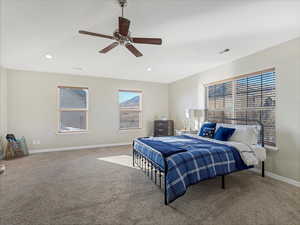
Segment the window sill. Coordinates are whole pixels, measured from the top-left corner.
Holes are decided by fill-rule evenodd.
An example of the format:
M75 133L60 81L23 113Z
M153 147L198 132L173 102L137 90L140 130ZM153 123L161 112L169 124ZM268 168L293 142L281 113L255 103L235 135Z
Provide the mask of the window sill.
M66 135L81 134L86 134L89 132L87 131L77 131L63 132L59 131L55 133L58 135Z

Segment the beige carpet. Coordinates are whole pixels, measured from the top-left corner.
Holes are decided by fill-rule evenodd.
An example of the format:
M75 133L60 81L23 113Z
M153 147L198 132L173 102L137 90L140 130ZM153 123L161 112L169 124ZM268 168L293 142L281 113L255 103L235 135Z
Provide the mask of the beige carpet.
M220 188L220 180L216 179L205 181L197 185L192 186L184 196L167 206L163 205L163 192L148 179L140 170L130 167L130 159L125 155L131 155L130 147L121 147L117 148L111 148L39 154L8 162L6 174L0 176L0 224L15 225L41 225L45 224L62 225L107 225L138 225L158 224L169 225L210 225L217 224L231 225L235 224L240 225L300 225L300 188L268 178L263 178L251 172L239 172L227 177L226 191Z

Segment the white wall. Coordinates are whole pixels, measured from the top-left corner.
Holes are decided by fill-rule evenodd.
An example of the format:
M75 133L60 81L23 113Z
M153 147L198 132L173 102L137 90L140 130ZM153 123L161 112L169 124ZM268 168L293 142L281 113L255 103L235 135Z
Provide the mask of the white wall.
M23 135L28 139L30 149L42 149L105 144L120 143L131 143L134 137L151 135L153 131L153 122L155 118L168 115L168 84L163 84L113 79L79 76L10 70L7 70L8 109L8 131L19 136ZM85 86L89 88L89 132L86 134L57 134L58 119L57 106L57 85ZM143 129L137 130L119 131L118 89L132 89L143 90ZM33 140L40 140L41 145L33 145Z
M4 136L6 134L7 128L7 76L6 71L4 68L0 67L0 136Z
M6 115L6 71L2 66L2 58L3 60L2 51L2 35L0 35L0 137L4 135L6 132L6 122L7 124ZM0 34L1 34L3 30L2 23L2 0L0 0Z
M267 170L274 173L300 181L300 38L282 44L235 61L231 63L206 71L173 83L169 85L169 105L170 117L175 120L175 124L176 128L183 128L184 110L187 108L204 108L205 104L205 99L204 84L236 76L274 67L275 67L277 76L277 85L276 128L278 152L268 152L268 158L266 164Z

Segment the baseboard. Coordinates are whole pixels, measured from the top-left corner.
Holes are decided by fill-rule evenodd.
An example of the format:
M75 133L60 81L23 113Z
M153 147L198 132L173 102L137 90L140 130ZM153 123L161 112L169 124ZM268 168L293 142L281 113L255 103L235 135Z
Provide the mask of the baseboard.
M297 181L293 179L285 177L275 174L271 172L265 171L265 176L267 176L280 181L290 184L295 186L300 187L300 182ZM260 173L261 175L261 169L256 168L252 168L254 169L252 169L250 170L256 173Z
M117 143L113 144L103 144L97 145L79 146L68 147L58 148L40 149L33 150L29 150L29 153L32 154L42 153L51 152L68 151L78 150L85 149L91 149L107 147L114 147L121 146L130 145L133 143Z

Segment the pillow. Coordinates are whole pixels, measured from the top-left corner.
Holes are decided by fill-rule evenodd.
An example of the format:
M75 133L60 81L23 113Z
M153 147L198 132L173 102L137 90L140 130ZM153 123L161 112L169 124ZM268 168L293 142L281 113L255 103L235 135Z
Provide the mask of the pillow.
M255 125L244 125L232 124L228 124L218 123L216 127L216 129L221 126L229 128L234 128L236 129L234 133L229 139L229 141L239 142L244 143L250 145L256 145L258 142L258 137L260 130L259 131L259 126Z
M205 127L203 130L203 137L212 138L214 137L215 129L216 128L211 128Z
M208 122L206 123L204 123L201 127L200 131L199 131L198 135L203 137L204 135L204 128L216 128L216 123Z
M228 141L231 136L232 136L235 131L235 128L229 128L223 127L219 127L214 136L214 139L221 141Z

